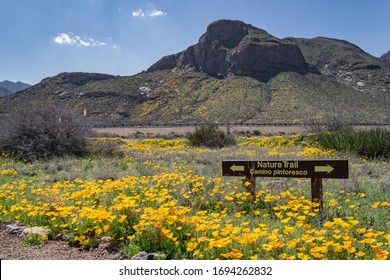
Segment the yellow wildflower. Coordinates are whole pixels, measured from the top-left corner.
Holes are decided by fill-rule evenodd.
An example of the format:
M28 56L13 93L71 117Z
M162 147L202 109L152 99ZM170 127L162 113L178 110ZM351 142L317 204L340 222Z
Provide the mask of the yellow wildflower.
M240 259L243 255L244 254L240 251L235 249L232 249L231 252L225 254L221 254L223 257L233 259Z
M186 250L188 251L192 251L196 248L198 244L195 242L191 241L187 243L187 245Z
M304 260L308 260L309 258L309 256L303 253L298 253L297 256L299 259Z
M126 215L122 215L120 219L117 221L120 223L122 223L126 220L127 216Z

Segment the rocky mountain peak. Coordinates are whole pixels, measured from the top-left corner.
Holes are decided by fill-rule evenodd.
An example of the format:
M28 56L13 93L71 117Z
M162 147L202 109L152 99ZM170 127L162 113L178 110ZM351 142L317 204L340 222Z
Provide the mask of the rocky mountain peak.
M150 67L147 71L165 70L169 69L174 70L200 71L215 76L219 74L227 75L246 76L250 76L262 81L265 81L281 72L290 71L294 71L303 74L309 72L309 66L306 62L299 48L295 45L281 40L269 34L265 31L254 27L253 26L237 20L219 20L212 23L207 27L206 31L200 38L197 44L190 46L187 50L171 55L166 56Z
M248 25L240 21L226 20L220 20L210 24L207 28L206 32L200 37L199 43L202 44L210 43L214 41L219 41L221 45L227 48L232 48L237 47L239 43L240 43L244 36L248 35Z

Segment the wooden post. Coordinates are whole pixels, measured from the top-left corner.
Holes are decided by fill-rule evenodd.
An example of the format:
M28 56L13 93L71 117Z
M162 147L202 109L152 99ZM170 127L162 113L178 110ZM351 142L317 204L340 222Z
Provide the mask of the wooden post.
M323 211L323 190L322 179L320 178L311 178L311 190L312 202L317 203L319 204L317 209L321 212Z
M252 197L252 202L254 202L256 198L255 194L256 192L256 177L252 176L247 176L245 182L244 182L246 190L246 191L250 193ZM249 185L245 183L247 183L248 181Z

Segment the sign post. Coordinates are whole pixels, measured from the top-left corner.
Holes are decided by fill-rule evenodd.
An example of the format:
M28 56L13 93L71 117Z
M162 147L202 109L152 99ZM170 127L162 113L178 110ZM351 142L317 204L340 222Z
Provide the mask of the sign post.
M222 176L246 176L248 184L247 188L254 196L255 182L255 177L283 177L306 178L311 178L311 189L312 201L319 204L318 208L321 212L323 209L323 193L322 180L323 178L336 179L348 179L348 160L286 160L272 161L264 160L256 161L226 160L222 162Z

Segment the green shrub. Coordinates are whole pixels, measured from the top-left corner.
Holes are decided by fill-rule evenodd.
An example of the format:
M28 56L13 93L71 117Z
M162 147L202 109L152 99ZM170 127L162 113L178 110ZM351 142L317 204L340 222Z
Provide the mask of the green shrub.
M218 129L218 125L205 125L195 128L195 132L187 134L187 138L192 146L198 147L202 146L212 148L220 148L228 146L237 145L236 138L231 134L227 134L223 131Z
M390 132L386 130L377 128L365 131L346 131L342 132L330 133L321 134L318 138L318 143L323 147L327 149L334 149L341 152L348 152L363 157L371 159L388 159L390 156Z
M68 154L80 155L84 153L87 142L87 138L88 130L83 120L70 111L56 106L47 106L43 107L35 107L12 111L7 117L1 120L0 125L1 134L0 137L0 152L25 160L30 161Z

